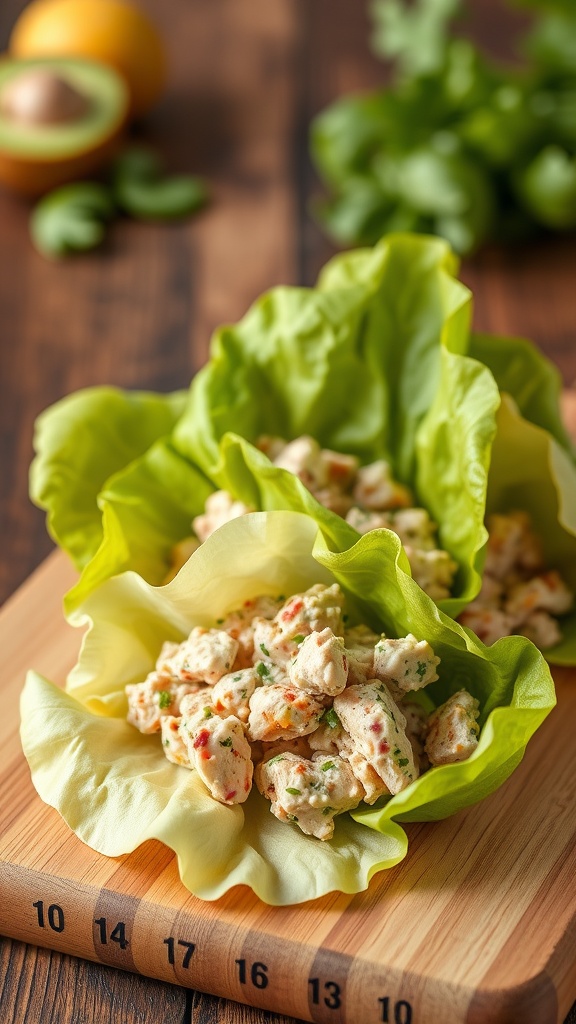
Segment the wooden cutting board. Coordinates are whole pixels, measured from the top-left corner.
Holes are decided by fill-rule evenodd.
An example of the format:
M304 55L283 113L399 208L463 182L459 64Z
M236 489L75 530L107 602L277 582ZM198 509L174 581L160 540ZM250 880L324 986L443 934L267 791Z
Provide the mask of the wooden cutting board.
M60 598L74 579L65 557L55 552L0 613L2 713L0 717L0 933L308 1020L368 1024L551 1024L562 1021L576 997L576 672L557 672L558 704L530 745L525 760L506 785L482 803L438 824L406 825L410 842L408 857L398 867L375 876L367 892L354 896L336 894L293 908L270 908L244 888L237 888L214 904L192 897L180 883L173 854L158 842L148 842L131 855L111 860L92 852L70 832L54 810L43 805L32 787L18 739L18 698L28 666L60 682L77 657L79 634L64 623Z

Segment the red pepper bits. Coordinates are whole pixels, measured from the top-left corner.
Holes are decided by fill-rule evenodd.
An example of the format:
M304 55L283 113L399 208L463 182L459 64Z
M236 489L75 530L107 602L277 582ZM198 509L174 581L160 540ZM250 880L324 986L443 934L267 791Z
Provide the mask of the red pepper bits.
M210 733L207 729L202 729L198 734L195 739L192 746L196 749L206 746L210 738Z
M299 599L290 604L282 613L281 617L283 621L288 622L292 620L298 613L302 609L303 605L303 601Z

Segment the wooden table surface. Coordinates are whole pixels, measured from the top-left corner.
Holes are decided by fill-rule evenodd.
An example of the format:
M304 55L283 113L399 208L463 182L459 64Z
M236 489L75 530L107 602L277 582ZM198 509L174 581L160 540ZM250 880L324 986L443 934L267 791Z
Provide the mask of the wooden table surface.
M32 249L27 235L27 205L0 194L0 537L0 602L5 600L51 550L42 515L27 502L27 480L34 417L47 405L78 387L99 384L166 390L184 386L205 359L211 330L221 322L237 319L260 292L277 283L312 284L320 267L333 250L308 215L309 200L319 187L307 159L306 134L310 117L342 92L368 87L382 80L382 67L368 54L365 5L354 0L140 0L162 26L171 52L171 81L168 96L140 133L160 146L172 168L202 173L210 180L214 201L208 212L188 223L170 227L117 223L104 250L60 266L43 261ZM292 1023L287 1019L0 938L0 1019L3 1024L189 1024ZM576 381L575 239L505 250L486 250L464 266L463 277L475 292L475 321L477 328L532 337L558 365L567 384ZM476 0L471 7L470 31L502 53L515 16L503 14L495 0ZM1 0L0 38L4 43L24 0Z

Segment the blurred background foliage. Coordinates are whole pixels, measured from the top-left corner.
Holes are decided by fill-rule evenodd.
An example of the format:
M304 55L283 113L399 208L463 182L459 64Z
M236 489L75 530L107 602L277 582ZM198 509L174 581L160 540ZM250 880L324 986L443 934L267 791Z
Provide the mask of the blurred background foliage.
M564 231L576 228L576 3L572 0L511 0L508 5L524 10L525 17L515 39L515 61L497 61L464 36L466 4L458 0L372 0L372 48L388 65L388 74L383 67L383 87L376 92L341 98L316 118L310 131L313 160L330 194L314 210L331 236L341 244L372 244L387 230L429 231L446 237L459 253L468 253L490 238L499 241L520 240L544 231Z

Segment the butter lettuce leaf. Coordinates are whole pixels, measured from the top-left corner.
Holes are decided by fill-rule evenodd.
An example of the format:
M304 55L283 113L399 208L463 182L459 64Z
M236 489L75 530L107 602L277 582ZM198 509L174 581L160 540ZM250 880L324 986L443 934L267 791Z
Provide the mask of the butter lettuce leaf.
M439 542L459 564L452 595L439 606L454 618L478 593L487 536L484 519L494 437L507 421L498 413L502 395L510 395L522 419L540 429L568 455L561 467L543 459L541 469L554 493L569 486L573 450L559 413L560 377L552 365L527 340L470 333L471 293L456 277L458 261L444 240L396 233L372 248L341 254L326 264L314 289L278 287L262 296L239 323L216 331L208 363L195 378L187 395L157 396L100 388L78 393L44 413L38 425L38 453L32 469L32 495L48 512L49 529L83 572L79 583L66 598L66 610L72 610L104 579L131 568L155 585L165 578L173 545L192 533L191 521L212 489L223 488L255 510L292 509L310 514L334 549L351 544L358 536L342 519L319 504L298 479L268 461L253 445L260 434L278 434L289 439L308 432L326 447L356 455L362 463L388 458L395 476L411 488L416 503L426 507L438 525ZM505 442L509 460L530 480L532 470L523 444L514 455L514 433ZM552 517L546 528L552 535L566 528Z
M216 899L234 885L247 884L265 903L295 904L335 890L352 893L366 888L373 873L398 863L406 854L408 839L395 818L426 821L447 816L488 794L505 780L521 757L531 735L554 705L554 690L548 667L537 649L525 638L507 638L489 649L441 612L402 569L400 542L389 531L376 531L342 550L332 551L310 517L296 512L256 513L226 524L196 551L170 584L155 589L131 571L106 581L72 617L76 625L89 627L65 693L31 671L21 699L22 741L37 791L45 802L55 807L81 840L108 857L130 852L147 839L157 838L176 852L182 882L203 899ZM322 843L273 818L268 803L254 790L246 804L227 808L211 800L195 772L171 764L163 757L158 737L143 736L126 723L124 685L141 680L152 667L164 639L181 640L194 625L210 625L227 610L260 593L289 594L319 582L339 582L348 595L351 616L395 635L413 634L428 639L441 658L440 679L429 689L432 700L440 702L464 685L480 700L482 733L479 747L467 762L434 769L385 804L338 817L333 841Z
M448 244L438 239L402 234L386 238L374 248L338 255L324 268L316 289L276 288L259 298L239 324L220 328L213 337L210 361L192 382L188 404L174 431L174 445L212 477L219 461L218 442L228 430L254 441L261 432L291 438L308 432L324 446L355 454L364 462L383 457L391 458L397 478L408 483L414 472L414 439L419 424L429 407L439 384L441 349L464 353L467 347L471 312L471 292L454 277L458 264Z
M140 458L134 460L107 481L97 497L97 506L101 516L101 541L93 556L85 565L79 580L64 598L65 611L71 611L79 605L87 594L107 578L128 569L136 571L151 584L158 585L164 581L171 567L173 547L191 532L191 519L203 511L206 499L213 489L212 485L193 465L174 450L168 437L154 443Z
M113 474L143 454L157 439L171 431L182 409L185 393L180 392L164 395L147 392L130 392L110 387L95 387L79 391L59 401L40 415L36 422L34 445L36 454L30 473L30 495L35 504L47 511L47 524L50 535L61 548L68 552L77 568L85 566L98 550L103 534L102 519L97 500L101 488Z
M556 366L542 354L531 341L522 338L481 333L472 333L467 353L488 367L496 380L499 390L508 394L513 398L521 415L534 424L549 432L556 441L570 453L574 454L574 447L562 420L560 405L562 378Z

